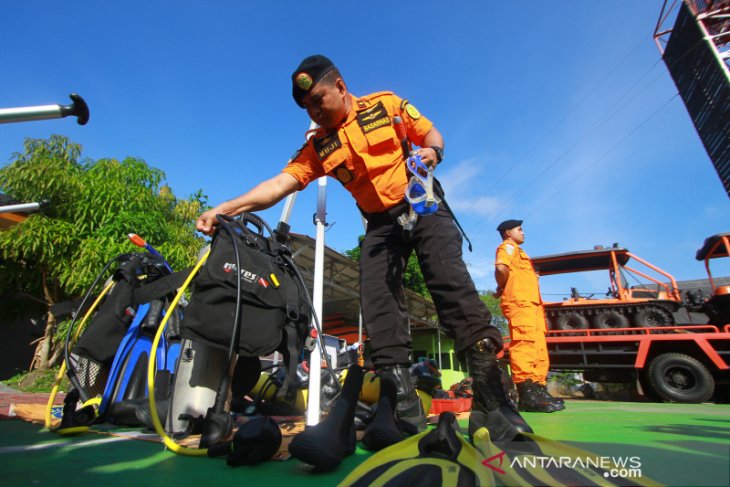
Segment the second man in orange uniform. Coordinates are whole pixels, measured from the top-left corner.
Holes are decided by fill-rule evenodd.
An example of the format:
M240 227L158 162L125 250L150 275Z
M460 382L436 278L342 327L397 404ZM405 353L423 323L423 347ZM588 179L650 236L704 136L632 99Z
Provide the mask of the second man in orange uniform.
M496 250L495 277L498 286L496 296L501 298L501 308L509 323L510 339L509 354L513 380L518 389L520 410L535 412L552 412L565 409L562 401L551 396L546 387L546 380L549 364L545 336L547 329L537 275L528 256L519 246L524 243L525 238L521 220L506 220L496 228L503 240Z

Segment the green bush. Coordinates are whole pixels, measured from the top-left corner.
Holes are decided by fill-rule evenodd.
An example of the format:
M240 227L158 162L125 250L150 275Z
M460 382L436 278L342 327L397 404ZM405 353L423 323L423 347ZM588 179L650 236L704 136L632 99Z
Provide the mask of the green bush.
M6 385L15 389L21 392L29 392L50 393L55 383L59 368L45 370L38 370L30 372L26 372L20 373L4 381ZM68 391L70 388L70 383L67 377L64 376L59 387L59 391Z

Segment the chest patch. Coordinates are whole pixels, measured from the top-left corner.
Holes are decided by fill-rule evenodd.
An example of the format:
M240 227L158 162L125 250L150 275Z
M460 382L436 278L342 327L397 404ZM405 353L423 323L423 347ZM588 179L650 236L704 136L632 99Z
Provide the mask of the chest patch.
M313 145L319 159L321 161L325 160L327 157L338 149L342 147L341 141L337 132L332 133L318 138L313 138Z
M344 186L350 182L354 179L354 174L343 164L342 164L334 169L333 174L339 182L340 181Z
M362 131L366 134L374 130L391 125L391 120L382 102L380 102L372 107L357 114L357 120L359 127L360 125Z

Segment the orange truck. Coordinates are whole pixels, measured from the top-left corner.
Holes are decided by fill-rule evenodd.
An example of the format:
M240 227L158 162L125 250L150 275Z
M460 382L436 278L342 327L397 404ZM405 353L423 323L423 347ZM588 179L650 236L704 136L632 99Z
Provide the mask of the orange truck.
M599 246L590 250L537 257L532 259L536 272L541 276L602 270L608 272L609 286L605 296L597 297L593 294L582 294L573 286L568 298L555 302L545 301L544 306L549 329L571 330L661 326L672 326L678 321L674 314L683 307L683 298L673 276L631 253L628 249L615 245L607 248ZM631 287L629 279L636 276L649 280L651 284L641 284ZM633 265L632 259L639 265Z
M710 284L709 296L697 290L686 290L684 296L672 276L618 246L535 258L533 262L540 275L545 275L592 270L609 270L610 286L605 297L584 296L573 289L570 297L560 302L544 303L549 324L547 342L552 371L581 372L586 381L635 383L639 392L650 399L669 402L694 403L710 400L726 403L730 397L730 284L711 275L710 264L712 260L730 255L730 234L719 234L708 238L696 254L697 260L705 262ZM628 286L627 272L637 273L651 281L651 285ZM648 273L628 265L632 258L665 279L651 278Z

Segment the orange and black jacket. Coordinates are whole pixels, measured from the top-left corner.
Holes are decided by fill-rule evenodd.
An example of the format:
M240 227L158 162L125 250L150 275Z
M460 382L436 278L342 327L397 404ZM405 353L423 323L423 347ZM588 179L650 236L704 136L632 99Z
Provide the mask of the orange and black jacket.
M391 92L379 92L360 98L352 96L352 109L345 120L335 129L327 130L317 129L313 135L295 155L283 171L297 179L302 189L321 176L327 175L339 180L353 196L361 210L367 213L383 212L402 202L409 177L403 161L403 153L393 123L393 116L398 115L402 118L409 140L420 147L424 138L433 126L432 122L420 114L414 106Z

